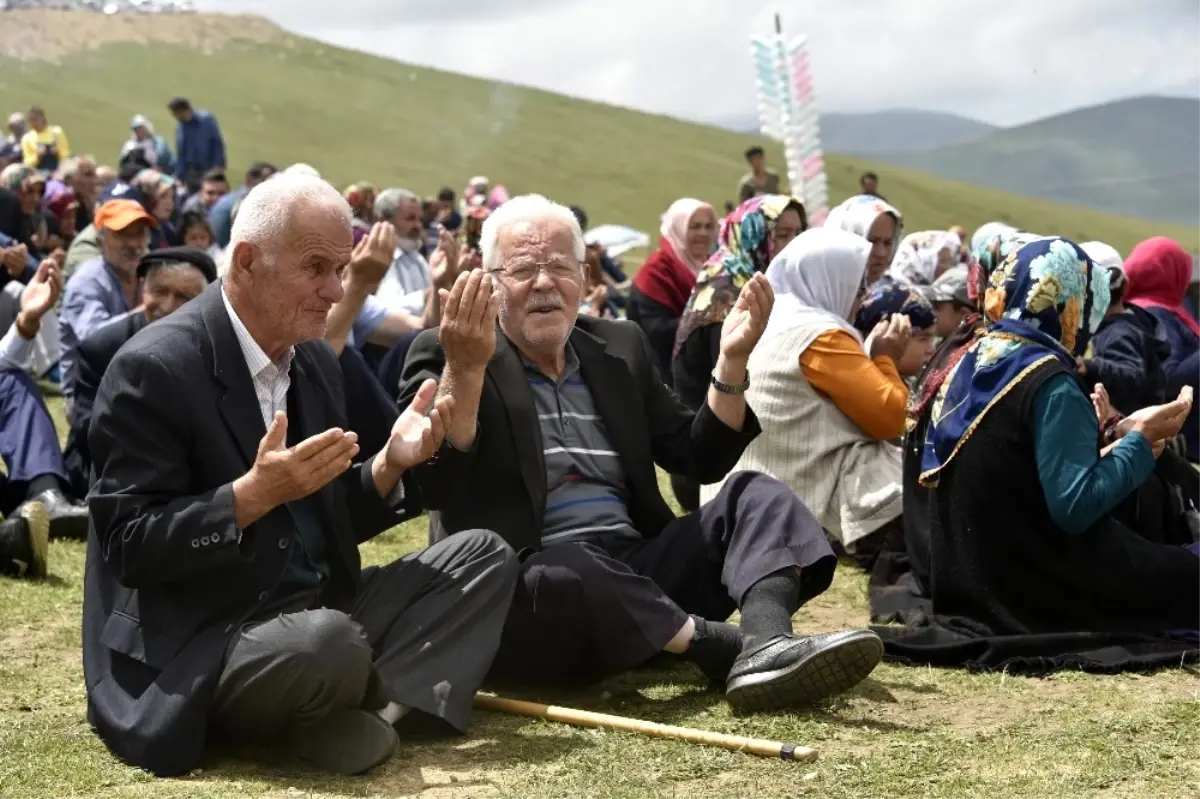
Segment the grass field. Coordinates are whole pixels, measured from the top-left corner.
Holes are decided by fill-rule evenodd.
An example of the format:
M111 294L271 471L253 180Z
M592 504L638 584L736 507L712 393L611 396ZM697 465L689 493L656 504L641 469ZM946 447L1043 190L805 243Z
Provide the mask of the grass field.
M1144 676L1098 677L1069 673L1041 680L884 665L852 693L809 712L734 718L718 694L706 691L697 674L685 668L652 668L572 694L544 694L533 698L686 726L805 744L820 749L817 763L786 763L689 745L478 712L468 738L408 737L395 760L368 776L349 779L318 774L282 753L265 752L255 761L216 754L187 779L157 780L112 758L87 726L79 644L84 546L58 541L51 548L51 578L42 582L0 580L0 796L227 797L296 796L551 797L689 796L1164 797L1194 796L1200 783L1200 712L1196 678L1183 670ZM796 614L797 631L831 630L866 623L866 579L851 567L842 566L830 591ZM361 547L365 564L385 562L424 544L425 520L414 520ZM51 400L52 413L61 414L61 402Z
M617 222L656 232L659 215L679 196L697 196L721 207L745 169L741 154L755 137L542 92L415 67L289 35L265 36L262 26L218 17L108 18L88 14L8 12L0 32L0 108L6 112L38 103L66 130L75 147L113 163L133 113L146 113L173 144L174 124L164 106L170 97L182 94L218 114L228 144L231 164L238 171L253 159L312 163L339 186L362 179L431 194L445 184L459 190L471 175L482 173L518 192L539 191L560 201L584 205L594 223ZM826 160L835 201L854 193L860 172L872 167L882 175L881 190L904 213L909 231L1002 220L1038 232L1107 241L1125 252L1144 237L1169 234L1191 250L1200 246L1200 231L1104 214L964 185L866 161L832 155ZM97 49L64 54L75 40ZM782 168L782 153L772 145L772 162ZM220 37L246 36L218 47Z

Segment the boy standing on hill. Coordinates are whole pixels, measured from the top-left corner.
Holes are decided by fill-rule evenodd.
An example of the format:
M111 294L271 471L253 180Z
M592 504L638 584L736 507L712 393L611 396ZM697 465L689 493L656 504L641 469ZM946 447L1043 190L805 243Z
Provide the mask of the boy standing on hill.
M765 150L757 145L746 149L745 158L751 169L740 181L738 193L739 203L760 195L781 193L781 181L777 172L765 165Z

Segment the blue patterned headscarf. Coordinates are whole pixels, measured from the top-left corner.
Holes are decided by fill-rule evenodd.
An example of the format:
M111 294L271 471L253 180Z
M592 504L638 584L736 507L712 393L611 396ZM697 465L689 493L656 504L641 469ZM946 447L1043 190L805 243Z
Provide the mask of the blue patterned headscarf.
M1073 372L1076 360L1102 321L1109 305L1108 275L1105 269L1096 268L1085 252L1073 242L1062 238L1039 238L1010 253L991 275L983 306L988 328L969 347L945 380L932 404L930 421L922 454L920 481L925 487L937 486L939 475L987 412L1008 389L1048 362L1057 360Z
M862 302L854 320L854 326L864 337L868 336L877 324L895 314L901 314L909 317L913 330L921 330L933 327L936 321L934 309L928 299L916 289L891 279L885 276L870 289Z

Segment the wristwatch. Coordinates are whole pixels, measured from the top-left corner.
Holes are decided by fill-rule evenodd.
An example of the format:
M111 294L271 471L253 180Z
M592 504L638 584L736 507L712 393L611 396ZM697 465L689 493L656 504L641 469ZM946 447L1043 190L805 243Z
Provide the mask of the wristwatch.
M749 387L750 383L750 378L748 370L745 379L741 384L728 384L721 381L717 378L714 372L711 378L711 384L720 393L731 395L740 395L745 393Z

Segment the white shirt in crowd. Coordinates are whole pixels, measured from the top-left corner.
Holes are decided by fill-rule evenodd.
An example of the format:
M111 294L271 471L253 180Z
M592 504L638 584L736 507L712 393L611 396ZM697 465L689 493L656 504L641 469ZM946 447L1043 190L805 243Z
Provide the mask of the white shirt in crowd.
M390 309L400 310L419 317L423 313L426 303L426 291L432 283L430 269L427 261L419 251L407 251L397 247L392 265L382 280L375 296Z
M18 332L15 322L8 329L0 341L0 371L25 371L30 368L34 353L35 339L24 339Z

